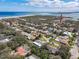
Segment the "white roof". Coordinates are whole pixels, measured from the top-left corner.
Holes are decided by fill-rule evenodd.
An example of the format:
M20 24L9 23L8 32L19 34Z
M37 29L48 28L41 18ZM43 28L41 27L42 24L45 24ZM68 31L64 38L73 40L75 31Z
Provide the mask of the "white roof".
M71 32L67 32L67 31L62 34L64 34L68 35L72 37L72 33Z
M31 55L31 56L24 58L27 59L41 59L35 55Z
M40 47L43 45L39 42L36 41L34 42L33 43Z
M59 38L54 39L57 41L58 41L62 40Z
M5 38L7 39L0 40L0 43L4 43L9 41L9 39Z

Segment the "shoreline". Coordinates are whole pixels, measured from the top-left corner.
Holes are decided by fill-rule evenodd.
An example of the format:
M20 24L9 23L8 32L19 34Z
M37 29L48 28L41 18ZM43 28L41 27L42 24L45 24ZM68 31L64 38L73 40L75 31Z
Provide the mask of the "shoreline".
M0 17L0 20L4 19L15 18L24 17L31 16L35 16L31 14L32 15L27 15L15 16L8 16Z
M12 16L6 16L0 17L0 20L6 19L17 18L30 16L36 16L34 14L30 14L28 15L24 15ZM78 21L79 21L78 19L73 18L72 21ZM76 20L74 20L74 19L75 19Z

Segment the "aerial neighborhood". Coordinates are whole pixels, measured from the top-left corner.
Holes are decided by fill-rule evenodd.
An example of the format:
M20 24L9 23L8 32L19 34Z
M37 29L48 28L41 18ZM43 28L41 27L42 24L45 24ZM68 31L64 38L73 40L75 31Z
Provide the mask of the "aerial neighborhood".
M71 20L73 18L69 17L65 17L61 15L62 16L36 16L38 15L34 16L21 17L11 18L7 18L0 20L0 59L79 59L79 21L75 21Z

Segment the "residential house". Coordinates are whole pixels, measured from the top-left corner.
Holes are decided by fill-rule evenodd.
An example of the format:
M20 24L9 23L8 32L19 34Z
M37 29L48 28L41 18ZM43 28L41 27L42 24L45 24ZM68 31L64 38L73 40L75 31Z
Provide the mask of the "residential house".
M66 35L72 37L72 32L65 31L65 32L62 33Z
M60 43L55 41L53 42L51 42L48 44L46 46L49 51L49 52L55 54L58 50L59 52L60 44Z
M47 44L48 43L50 38L46 38L44 35L40 35L42 36L39 38L40 39L33 42L36 46L41 47Z
M46 44L46 42L39 40L37 40L33 42L34 44L40 48Z
M41 59L39 57L33 54L29 56L24 59Z
M60 36L55 39L55 40L64 44L68 44L69 38L68 36Z
M20 55L18 56L23 56L30 55L31 54L31 50L29 46L25 44L26 45L23 45L19 47L16 48L16 51L12 51L11 54L11 55L15 56Z
M6 43L10 41L12 39L8 39L10 38L4 36L0 36L0 43Z

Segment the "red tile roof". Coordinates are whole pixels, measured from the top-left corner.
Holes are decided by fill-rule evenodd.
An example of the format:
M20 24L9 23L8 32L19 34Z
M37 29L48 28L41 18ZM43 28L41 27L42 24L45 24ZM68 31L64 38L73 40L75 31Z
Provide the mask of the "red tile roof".
M18 55L25 56L25 49L22 47L18 47L17 50Z

